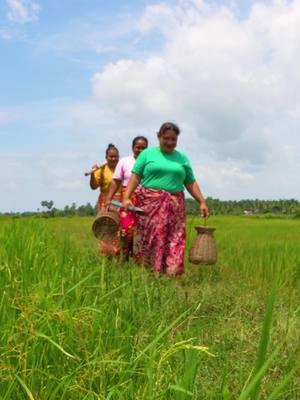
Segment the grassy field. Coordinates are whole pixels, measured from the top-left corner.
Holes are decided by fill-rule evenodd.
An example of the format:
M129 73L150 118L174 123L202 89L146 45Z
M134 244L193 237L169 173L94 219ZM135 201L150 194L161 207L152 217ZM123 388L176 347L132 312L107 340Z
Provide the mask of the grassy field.
M300 399L300 221L284 219L264 219L244 217L216 217L210 219L210 225L215 226L219 257L217 266L193 266L186 262L186 274L180 279L164 277L158 279L144 269L131 264L119 265L98 255L96 242L91 233L91 218L0 219L0 399L34 399L48 400L61 399L115 399L119 400L186 399ZM195 235L193 226L202 222L194 218L188 221L188 248Z

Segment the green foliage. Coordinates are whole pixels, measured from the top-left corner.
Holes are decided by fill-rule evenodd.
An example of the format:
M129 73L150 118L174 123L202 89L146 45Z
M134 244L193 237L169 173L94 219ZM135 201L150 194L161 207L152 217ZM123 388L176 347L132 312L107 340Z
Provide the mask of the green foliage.
M280 216L293 216L296 218L300 218L300 202L294 199L274 200L249 200L232 201L232 200L225 201L208 197L207 200L211 215L254 215L258 216L263 215L267 218L277 218ZM96 206L93 207L90 203L78 206L73 202L71 206L67 205L62 209L53 208L54 202L52 201L42 201L41 205L49 211L43 212L43 216L50 217L59 217L66 216L70 217L75 216L94 216L96 213ZM199 204L193 199L187 198L185 202L188 215L199 215ZM9 213L5 215L18 215L25 216L40 215L39 208L37 212Z
M41 206L46 208L50 211L52 208L54 204L54 202L52 200L48 201L44 201L46 200L42 201L41 202Z
M300 218L300 205L298 208L297 206L294 210L293 214L294 218Z
M274 215L295 215L297 209L300 209L300 205L299 201L292 199L270 200L261 200L257 199L253 200L248 199L244 200L234 201L231 200L225 201L208 197L207 200L211 215L237 215L268 214L272 213ZM195 200L191 199L186 200L187 213L191 215L195 215L199 214L199 208Z

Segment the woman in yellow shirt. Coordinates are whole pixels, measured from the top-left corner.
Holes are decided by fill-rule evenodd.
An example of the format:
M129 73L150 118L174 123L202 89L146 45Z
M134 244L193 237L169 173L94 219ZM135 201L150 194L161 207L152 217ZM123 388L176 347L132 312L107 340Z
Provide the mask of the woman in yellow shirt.
M100 189L100 192L97 203L97 212L101 209L106 208L106 200L110 184L112 180L116 166L119 160L119 151L113 144L109 144L106 150L106 161L102 166L94 165L92 168L90 179L90 187L94 190L98 188ZM118 254L120 251L120 243L119 234L118 232L113 240L100 240L99 244L100 248L100 253L105 254ZM120 201L121 197L120 191L117 191L112 200L116 200Z

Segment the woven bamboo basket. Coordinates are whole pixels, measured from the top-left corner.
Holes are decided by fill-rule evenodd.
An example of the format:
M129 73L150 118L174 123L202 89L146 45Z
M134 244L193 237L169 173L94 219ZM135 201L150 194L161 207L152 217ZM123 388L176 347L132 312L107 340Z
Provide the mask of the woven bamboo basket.
M94 222L92 226L92 230L96 238L101 239L107 239L105 240L113 239L116 233L118 232L119 228L120 219L119 212L111 209L107 210L103 209L98 212Z
M213 234L216 228L205 226L199 226L195 228L197 232L197 236L190 249L189 256L189 261L194 264L211 265L215 264L217 260L217 250L215 240Z

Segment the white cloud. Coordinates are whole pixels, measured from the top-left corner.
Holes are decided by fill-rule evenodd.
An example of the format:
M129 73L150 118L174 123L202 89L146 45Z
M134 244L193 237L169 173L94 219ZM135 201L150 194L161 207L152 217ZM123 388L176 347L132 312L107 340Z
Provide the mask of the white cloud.
M176 76L172 76L177 72L161 57L151 57L146 62L142 62L130 60L122 60L114 64L110 64L100 73L95 74L93 78L94 93L105 101L108 100L113 109L119 111L123 114L134 114L139 111L146 112L150 115L161 115L172 112L175 100L172 96L172 88L168 85L167 81L171 80L172 84L176 80Z
M7 188L11 191L17 191L18 187L17 183L13 181L7 183Z
M72 181L67 181L58 183L56 187L58 188L56 189L61 189L71 191L76 191L79 189L83 189L84 187L83 182L82 182L79 180L74 180Z
M25 148L6 156L0 153L0 184L10 195L0 198L0 209L35 209L44 198L55 200L55 206L61 207L74 201L79 204L96 200L97 194L89 189L88 180L83 177L83 172L96 162L102 162L106 145L111 141L119 146L123 156L129 154L131 138L140 133L149 137L151 146L157 144L155 134L163 120L174 120L182 129L178 148L189 156L205 195L224 199L300 197L299 173L300 167L300 133L300 1L272 1L265 5L255 2L249 14L240 19L231 8L213 6L201 0L180 0L175 8L164 4L149 5L138 22L129 17L131 28L126 23L115 33L102 29L82 29L82 42L71 36L78 24L67 27L65 34L50 38L49 47L57 41L60 47L57 51L82 53L86 47L95 54L104 49L115 49L114 62L107 63L93 75L91 82L94 98L77 100L69 99L56 99L46 102L28 104L17 110L0 108L0 123L9 123L15 120L18 111L23 125L17 134L24 140L25 132L30 132L28 139L37 151L33 154L26 154ZM128 58L119 49L121 32L135 33L125 48L134 50ZM146 54L135 51L134 43L141 47L145 43L154 43ZM9 185L6 170L22 170L22 175L15 173Z
M130 36L136 28L136 22L133 17L127 14L114 15L113 21L104 16L92 15L88 14L82 18L72 19L66 22L62 29L58 31L52 32L46 36L41 36L34 39L33 43L37 51L49 53L50 52L61 56L70 58L74 61L81 62L88 58L90 64L96 65L95 58L97 59L97 65L99 65L99 58L104 57L113 56L117 53L127 54L132 53L133 47L131 41L128 36ZM91 54L94 61L95 64L91 61Z
M176 7L159 4L148 6L138 25L142 35L162 35L161 48L155 53L140 59L121 59L108 65L99 72L95 73L92 81L94 94L121 119L132 120L136 119L137 123L149 124L154 120L175 119L180 125L188 126L196 141L194 145L213 158L222 161L229 159L245 162L245 168L269 163L270 156L283 141L289 144L296 139L295 145L299 146L299 139L292 134L291 129L295 122L291 122L292 116L299 122L300 82L300 1L275 1L265 5L256 3L246 19L239 19L230 8L211 6L202 1L181 0Z
M13 22L22 24L34 21L38 19L38 14L40 10L40 5L35 2L31 0L6 0L7 6L8 4L9 10L7 16L10 21Z
M203 159L198 167L195 168L195 172L204 191L207 196L220 198L223 199L228 199L246 197L253 197L252 191L253 193L253 188L256 184L255 177L256 174L245 171L245 166L242 162L231 160L220 161L205 159Z
M232 186L240 188L241 185L246 186L254 183L255 178L253 174L243 171L242 167L239 163L229 160L225 161L216 163L209 163L212 165L207 165L203 167L199 167L198 176L202 176L204 184L209 184L209 186L219 193L222 191L228 191Z
M0 198L0 211L19 211L34 210L40 207L40 202L45 199L54 201L56 207L61 208L68 204L75 202L78 204L95 203L97 198L97 191L93 192L89 187L89 182L83 173L89 166L89 156L79 151L77 152L64 149L63 151L52 153L48 149L44 149L44 152L39 151L31 152L17 151L11 152L0 152L0 180L3 194Z

